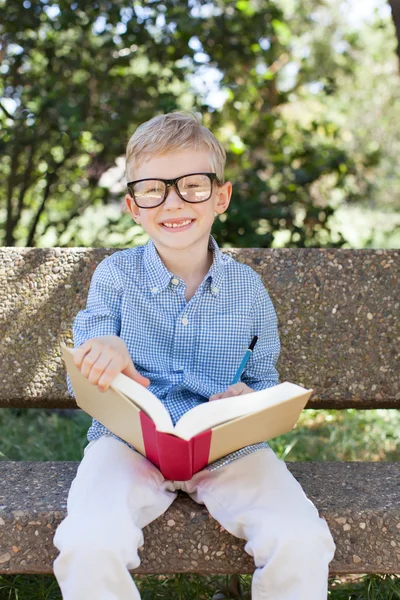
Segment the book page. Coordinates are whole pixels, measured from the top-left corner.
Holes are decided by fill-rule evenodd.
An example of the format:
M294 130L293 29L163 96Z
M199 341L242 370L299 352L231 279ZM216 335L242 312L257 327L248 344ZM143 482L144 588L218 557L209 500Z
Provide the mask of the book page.
M146 388L125 375L121 373L111 382L111 387L120 392L147 414L152 419L155 424L157 429L166 432L173 432L173 424L170 416L167 410L160 400L151 392Z
M261 442L268 441L292 430L296 423L302 410L308 401L311 392L306 392L296 397L274 406L269 406L262 410L236 419L224 425L219 425L212 429L212 436L209 453L208 461L212 462L232 452L249 445Z
M125 420L128 414L129 406L132 405L132 418L136 412L135 407L143 411L152 419L156 427L170 433L173 429L173 424L168 412L160 400L146 388L125 375L121 373L114 378L106 392L100 392L97 386L90 383L81 373L74 363L73 356L76 349L68 347L64 344L61 344L62 353L72 384L78 405L92 416L107 426L109 416L108 401L117 420L119 412Z
M189 440L192 437L206 430L246 415L260 411L268 407L279 405L303 395L308 391L311 395L312 390L306 390L305 388L289 382L284 382L275 386L259 391L239 396L226 398L205 403L195 407L183 415L177 423L174 429L174 434L183 439Z

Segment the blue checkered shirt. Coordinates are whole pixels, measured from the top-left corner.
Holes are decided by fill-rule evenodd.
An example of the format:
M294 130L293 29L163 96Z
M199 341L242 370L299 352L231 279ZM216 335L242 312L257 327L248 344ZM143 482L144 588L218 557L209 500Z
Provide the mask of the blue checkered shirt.
M213 262L205 278L190 301L185 300L185 283L166 268L151 240L145 245L118 251L106 258L97 266L91 281L86 308L78 313L73 324L74 348L78 347L89 339L106 335L116 335L124 340L136 369L151 382L148 389L162 401L175 424L184 413L201 403L207 402L211 395L225 391L229 386L254 335L258 335L258 341L241 378L253 390L258 391L278 384L278 373L275 367L280 351L277 316L270 298L258 274L249 266L239 263L227 254L221 253L214 239L210 234L209 247L213 252ZM222 458L206 467L212 470L268 445L264 442L245 447ZM120 439L94 418L86 436L89 442L107 434ZM70 381L67 375L68 390L74 396Z

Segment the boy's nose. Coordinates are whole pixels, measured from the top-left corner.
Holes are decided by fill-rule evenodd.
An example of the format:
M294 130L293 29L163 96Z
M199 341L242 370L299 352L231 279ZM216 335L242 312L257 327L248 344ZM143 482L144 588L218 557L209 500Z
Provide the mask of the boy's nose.
M168 190L167 191L167 196L164 202L166 208L173 208L182 204L184 204L184 202L179 196L174 186L169 186Z

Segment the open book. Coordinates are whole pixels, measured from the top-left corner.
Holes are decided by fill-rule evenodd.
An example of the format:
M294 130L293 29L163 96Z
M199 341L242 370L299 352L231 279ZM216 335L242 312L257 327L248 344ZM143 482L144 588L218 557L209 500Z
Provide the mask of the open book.
M268 440L292 430L301 412L306 405L313 390L287 382L253 393L203 403L185 413L174 426L168 412L160 400L146 388L123 374L117 375L106 392L100 392L97 385L90 383L75 365L73 359L74 349L61 344L61 349L78 406L116 435L130 444L158 467L167 480L187 481L198 471L218 459L245 446Z

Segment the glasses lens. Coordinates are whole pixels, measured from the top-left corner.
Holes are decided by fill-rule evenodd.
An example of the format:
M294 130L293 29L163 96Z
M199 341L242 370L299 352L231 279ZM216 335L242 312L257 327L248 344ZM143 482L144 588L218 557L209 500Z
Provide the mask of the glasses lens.
M165 193L165 185L162 181L154 179L156 180L152 180L142 181L137 183L132 186L133 188L134 197L138 205L145 208L150 207L156 206L161 203Z
M179 180L177 185L179 192L184 199L190 202L201 202L207 200L211 195L212 187L212 183L210 179L207 175L203 175L189 175Z

